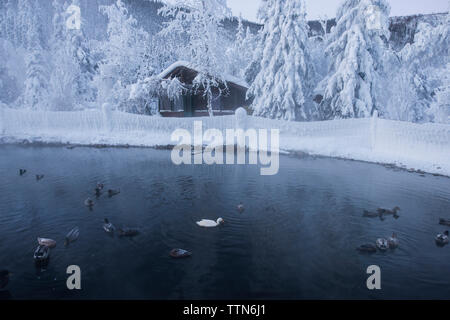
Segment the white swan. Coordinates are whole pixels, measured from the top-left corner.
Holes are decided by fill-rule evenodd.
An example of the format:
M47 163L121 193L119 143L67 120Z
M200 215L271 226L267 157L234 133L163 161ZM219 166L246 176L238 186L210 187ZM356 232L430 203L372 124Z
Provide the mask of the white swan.
M224 221L222 218L218 218L217 221L210 220L204 219L200 221L196 222L198 226L208 228L216 227L224 223Z

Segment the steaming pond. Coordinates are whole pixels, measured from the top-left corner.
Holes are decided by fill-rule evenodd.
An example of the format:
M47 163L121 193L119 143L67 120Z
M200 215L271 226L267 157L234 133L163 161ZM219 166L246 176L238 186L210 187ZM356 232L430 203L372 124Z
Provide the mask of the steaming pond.
M170 159L170 151L147 149L108 149L23 146L0 146L0 269L8 269L14 273L7 288L13 299L407 299L448 299L450 295L450 275L447 271L450 259L450 246L442 248L436 246L434 236L446 228L438 224L439 217L450 219L450 179L445 177L425 176L366 163L325 158L281 156L279 175L261 176L258 166L241 165L227 166L174 166ZM373 242L380 237L387 237L395 231L401 240L399 249L370 255L358 253L355 248L361 244ZM36 267L32 259L37 237L49 237L58 242L45 269ZM101 229L105 216L117 226L137 227L142 233L134 238L111 237ZM402 209L399 220L387 216L385 220L362 218L363 210L396 206ZM82 291L69 291L66 287L66 267L77 264L82 270ZM369 291L366 286L366 268L377 264L381 269L381 290ZM109 188L121 189L121 194L111 198L105 195L95 198L94 187L99 180ZM225 219L225 224L217 228L201 229L195 222L204 218L216 220L219 216ZM191 250L193 256L184 260L174 260L168 256L173 247ZM66 248L63 244L65 234L76 225L80 230L80 238ZM90 196L96 202L92 211L85 207L83 201ZM242 201L246 210L239 214L235 207ZM35 174L45 174L44 180L36 181ZM25 176L19 176L19 168L27 168Z

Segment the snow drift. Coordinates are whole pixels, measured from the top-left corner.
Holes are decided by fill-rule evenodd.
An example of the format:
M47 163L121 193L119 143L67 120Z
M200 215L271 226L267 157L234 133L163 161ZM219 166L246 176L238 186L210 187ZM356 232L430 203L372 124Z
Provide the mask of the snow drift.
M293 122L246 116L239 113L235 116L196 118L164 118L155 116L151 117L115 111L103 110L65 112L18 110L1 107L0 112L0 143L45 143L118 146L122 145L150 147L170 145L176 144L170 138L173 131L177 129L185 129L192 131L194 121L202 120L204 130L211 128L222 130L238 128L247 129L280 129L280 147L285 150L294 151L301 151L316 155L335 157L373 162L393 164L407 168L450 176L450 126L430 123L418 124L380 119L376 117L363 119L351 119L316 122Z

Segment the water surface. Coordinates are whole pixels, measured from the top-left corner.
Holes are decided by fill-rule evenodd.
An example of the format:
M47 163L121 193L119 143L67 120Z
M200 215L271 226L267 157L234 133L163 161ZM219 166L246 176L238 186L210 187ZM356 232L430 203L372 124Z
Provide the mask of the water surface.
M20 299L407 299L450 299L450 273L446 271L450 260L450 247L440 248L435 245L434 236L446 228L438 225L439 217L450 219L450 179L387 169L382 166L352 161L308 157L300 159L287 156L280 157L280 173L275 176L261 176L258 166L174 166L170 160L170 152L150 149L102 149L84 148L1 146L0 153L0 267L15 272L8 287L13 298ZM395 231L400 237L400 246L397 250L369 255L358 254L355 249L358 245L388 236ZM46 270L36 268L32 259L37 237L49 237L58 241ZM117 226L139 227L141 234L133 239L112 238L102 230L102 221L106 216ZM400 206L402 210L398 221L389 216L384 220L362 218L363 209ZM66 290L66 268L70 265L80 265L82 272L82 291ZM382 291L369 291L366 287L367 267L374 264L382 268ZM121 194L110 199L105 194L96 200L93 189L99 180L109 188L121 188ZM221 228L201 229L194 223L204 218L215 219L222 216L226 222ZM184 248L193 252L193 256L185 260L172 260L167 253L174 248ZM80 239L66 248L63 244L65 234L76 225L80 228ZM89 196L97 202L90 212L82 203ZM241 200L247 209L240 215L235 208ZM21 178L18 173L18 168L26 168L29 172ZM38 182L34 174L45 174L45 178Z

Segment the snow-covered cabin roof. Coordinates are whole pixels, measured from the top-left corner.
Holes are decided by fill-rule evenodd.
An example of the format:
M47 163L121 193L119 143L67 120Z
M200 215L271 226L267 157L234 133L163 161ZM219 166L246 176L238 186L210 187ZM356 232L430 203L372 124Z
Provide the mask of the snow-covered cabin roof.
M186 61L177 61L168 67L158 75L162 79L166 78L169 75L178 68L186 68L198 73L194 64L191 63ZM222 74L224 80L228 83L232 83L241 87L248 89L249 85L243 80L228 74Z

